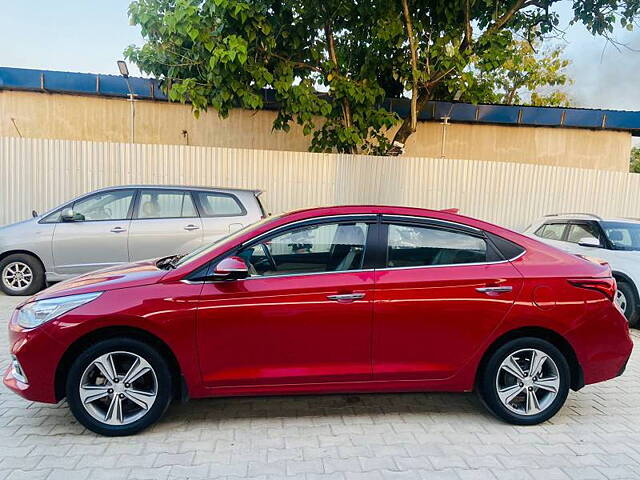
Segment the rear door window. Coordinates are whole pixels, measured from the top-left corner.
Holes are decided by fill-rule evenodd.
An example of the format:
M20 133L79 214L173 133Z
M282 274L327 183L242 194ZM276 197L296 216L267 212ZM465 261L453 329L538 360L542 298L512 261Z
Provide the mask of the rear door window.
M488 262L488 247L485 239L480 237L458 231L428 226L389 224L386 267L406 267L451 265Z
M193 218L198 216L190 193L185 191L163 190L142 190L138 204L137 218L142 219L165 218Z
M587 238L591 238L595 239L600 243L599 233L596 227L590 224L571 224L569 228L567 236L567 241L573 243L579 243L581 239Z

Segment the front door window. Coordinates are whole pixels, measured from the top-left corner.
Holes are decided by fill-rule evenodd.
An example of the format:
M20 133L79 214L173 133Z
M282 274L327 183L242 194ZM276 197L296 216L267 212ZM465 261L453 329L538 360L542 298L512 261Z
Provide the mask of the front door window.
M334 223L310 226L289 231L241 251L238 255L245 260L252 276L278 276L285 275L356 270L362 269L368 225L364 223Z

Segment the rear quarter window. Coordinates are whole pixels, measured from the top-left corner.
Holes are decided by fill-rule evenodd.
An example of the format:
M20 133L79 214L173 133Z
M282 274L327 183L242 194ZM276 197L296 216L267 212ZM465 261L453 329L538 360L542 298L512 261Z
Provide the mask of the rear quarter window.
M549 224L545 224L540 227L535 231L535 235L539 237L551 240L555 240L559 241L562 240L564 232L566 228L567 224L565 223L553 223Z
M194 192L198 201L200 212L202 217L219 217L242 216L246 215L247 211L237 198L233 195L224 193L212 192Z

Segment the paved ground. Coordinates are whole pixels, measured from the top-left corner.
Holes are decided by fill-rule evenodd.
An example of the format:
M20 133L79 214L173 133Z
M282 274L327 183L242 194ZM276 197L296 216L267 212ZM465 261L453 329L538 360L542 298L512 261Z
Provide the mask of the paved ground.
M172 407L160 424L134 437L111 439L97 436L77 424L64 404L53 406L27 402L0 386L0 479L112 479L221 478L378 480L384 479L589 479L640 478L640 358L635 353L624 376L608 383L587 387L578 393L571 393L565 408L550 422L536 427L509 427L487 415L473 395L445 394L342 395L198 400ZM3 323L18 300L0 295L0 317ZM8 363L6 330L0 325L0 366ZM635 333L636 344L640 343L640 334Z

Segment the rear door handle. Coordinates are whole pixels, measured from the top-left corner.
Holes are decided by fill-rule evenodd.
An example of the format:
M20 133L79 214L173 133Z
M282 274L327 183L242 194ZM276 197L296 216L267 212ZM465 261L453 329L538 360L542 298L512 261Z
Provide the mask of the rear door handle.
M490 295L490 294L494 294L507 293L512 291L512 286L495 286L491 287L482 287L476 288L476 291Z
M355 293L351 294L347 294L329 295L328 294L327 299L343 303L349 303L361 299L365 297L365 293Z
M110 230L113 233L121 233L126 232L126 229L122 227L115 227Z
M185 230L190 231L197 230L201 227L199 227L193 224L188 224L190 225L185 226L184 229Z

